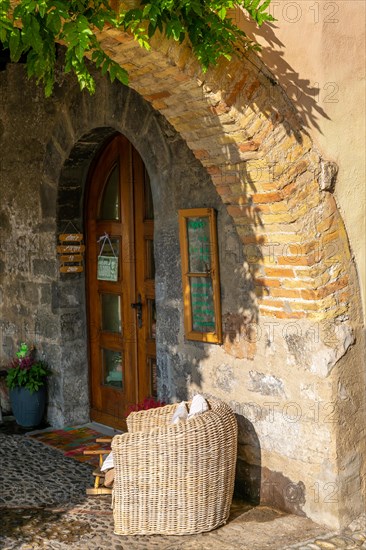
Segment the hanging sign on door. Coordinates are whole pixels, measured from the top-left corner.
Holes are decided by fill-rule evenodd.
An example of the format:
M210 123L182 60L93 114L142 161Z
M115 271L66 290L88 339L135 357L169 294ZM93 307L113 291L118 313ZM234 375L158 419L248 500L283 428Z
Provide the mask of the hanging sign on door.
M98 242L101 243L100 252L98 257L97 272L97 279L100 280L115 282L118 281L118 258L115 252L108 234L106 232L105 235L100 238ZM103 254L107 242L109 246L109 250L113 255L107 255L106 250Z

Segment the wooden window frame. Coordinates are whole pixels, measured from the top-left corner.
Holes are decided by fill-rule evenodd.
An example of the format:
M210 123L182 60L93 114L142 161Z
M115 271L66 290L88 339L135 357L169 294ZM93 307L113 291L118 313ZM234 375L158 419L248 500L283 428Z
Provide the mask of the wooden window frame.
M181 257L183 292L184 318L185 337L189 340L220 344L222 343L222 329L221 306L219 266L217 234L217 217L215 209L211 208L194 208L192 209L184 209L178 210L179 222L179 230ZM212 282L213 298L213 304L215 319L215 330L211 332L201 332L193 329L192 301L190 281L191 277L205 277L210 278ZM187 225L190 218L203 218L209 218L210 251L211 269L207 272L189 272L189 257Z

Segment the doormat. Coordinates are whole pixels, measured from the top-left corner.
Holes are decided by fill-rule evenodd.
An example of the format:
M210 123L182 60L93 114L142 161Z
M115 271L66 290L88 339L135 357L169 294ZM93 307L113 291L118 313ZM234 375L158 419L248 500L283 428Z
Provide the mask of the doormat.
M110 450L110 443L96 443L96 438L105 437L103 434L87 427L75 427L69 427L46 432L41 432L27 436L33 438L47 445L62 451L64 455L79 461L89 463L96 467L99 465L99 455L84 455L83 450L90 450L105 449L106 455Z

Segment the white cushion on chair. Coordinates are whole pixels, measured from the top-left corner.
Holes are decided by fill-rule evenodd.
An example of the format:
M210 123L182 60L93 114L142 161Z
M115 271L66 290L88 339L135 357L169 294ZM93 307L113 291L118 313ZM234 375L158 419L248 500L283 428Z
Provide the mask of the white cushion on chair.
M202 395L198 394L193 397L191 405L189 411L188 415L188 419L198 414L200 414L209 410L209 408L208 404L206 400Z
M111 451L103 462L102 466L101 467L101 471L104 471L109 469L114 468L113 454L112 451Z
M188 411L186 405L186 404L183 400L176 408L172 418L172 424L176 424L180 422L181 421L186 421L188 417Z

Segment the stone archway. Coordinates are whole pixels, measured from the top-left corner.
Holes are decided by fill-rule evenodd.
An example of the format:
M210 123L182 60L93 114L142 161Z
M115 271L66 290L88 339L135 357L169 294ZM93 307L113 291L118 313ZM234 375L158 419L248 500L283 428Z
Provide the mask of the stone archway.
M240 265L242 258L239 239L232 221L207 173L170 124L133 90L119 85L107 86L110 101L106 104L102 80L101 89L93 98L77 94L67 103L52 132L53 136L48 145L43 186L51 198L51 189L57 189L56 234L62 233L69 222L83 231L83 209L89 170L98 151L113 134L119 132L126 136L140 152L149 173L154 202L155 224L156 293L158 324L157 344L159 395L167 400L186 396L185 374L179 372L172 376L177 369L177 357L172 356L170 349L179 344L182 314L177 208L186 207L213 206L218 211L221 248L225 249L228 241L230 248L225 255L226 261L221 270L223 283L229 287L234 267ZM54 294L59 322L58 340L60 348L58 359L58 373L61 378L51 392L50 421L54 424L85 422L88 418L88 364L86 339L85 278L83 274L60 275L54 285ZM241 287L243 296L239 300L228 293L223 303L226 311L232 310L234 301L245 306L254 319L257 315L256 305L248 293L252 284L243 280ZM124 114L117 121L115 104L124 106ZM197 358L207 356L205 350L196 349ZM73 125L82 136L74 142L76 132L71 130ZM200 376L189 367L192 376L197 380ZM103 110L99 109L101 100L104 106Z
M162 269L158 288L162 326L160 341L161 396L182 399L199 390L228 401L239 416L241 429L238 466L248 486L248 495L255 484L262 502L277 504L333 526L344 524L362 510L361 482L365 475L363 426L365 413L363 351L359 325L358 285L343 224L324 174L324 166L309 137L297 124L291 105L261 65L255 69L251 57L222 64L203 81L188 50L157 41L151 52L143 52L123 34L108 30L101 37L116 59L124 59L129 52L131 85L138 93L98 77L97 94L92 98L74 88L68 78L59 87L56 98L47 102L34 92L34 113L41 113L46 130L36 143L37 165L32 165L32 191L19 228L15 216L7 216L8 234L26 235L32 248L35 234L41 245L27 266L25 262L18 294L31 308L34 298L26 293L31 284L42 284L40 302L43 350L51 355L58 370L52 386L51 420L55 423L80 421L87 408L85 336L81 317L83 278L60 279L54 252L55 236L65 220L81 221L83 190L92 156L111 131L121 131L135 144L150 172L155 203L161 207L157 264L173 266L168 277ZM189 206L215 206L219 211L220 256L222 269L224 346L197 345L184 340L175 209ZM6 84L10 89L17 69L9 67ZM26 153L36 145L25 135L22 142ZM41 219L27 215L31 205L42 212ZM17 313L5 304L9 318L16 320ZM11 276L4 286L4 293L13 289ZM32 84L27 84L28 97L32 98ZM14 259L13 272L20 269ZM20 147L15 138L11 146Z

